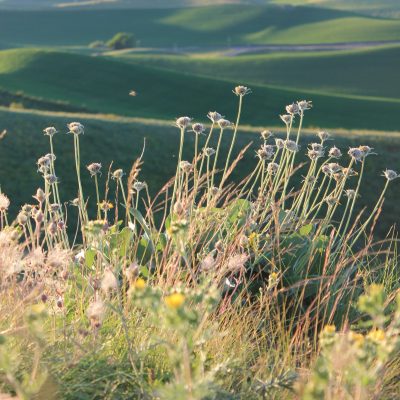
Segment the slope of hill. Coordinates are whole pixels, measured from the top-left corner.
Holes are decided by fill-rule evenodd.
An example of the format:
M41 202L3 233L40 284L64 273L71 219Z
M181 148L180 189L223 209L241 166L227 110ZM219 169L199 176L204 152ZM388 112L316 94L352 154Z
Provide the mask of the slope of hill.
M245 84L246 80L240 82L234 81L219 80L144 66L96 57L42 50L26 49L0 51L0 87L10 92L20 92L30 96L80 107L93 112L152 118L171 119L179 115L189 115L195 117L202 117L211 109L217 109L230 119L234 118L238 99L230 92L237 83ZM380 100L358 97L332 96L299 90L282 89L274 87L252 85L253 94L246 98L242 122L252 125L279 125L278 114L283 112L283 106L299 98L312 99L318 112L312 114L306 123L310 126L356 128L394 130L398 129L397 120L392 116L398 113L400 105L399 100ZM129 89L135 89L138 93L137 97L128 97Z
M369 41L387 41L400 40L400 20L362 16L348 12L310 7L224 5L219 6L174 9L84 10L42 11L38 12L26 11L1 11L0 16L0 41L8 46L45 45L53 46L68 45L86 45L95 40L105 40L120 31L134 32L143 47L207 46L212 47L218 46L278 43L323 43Z
M400 64L400 45L348 51L306 52L295 52L291 53L279 52L261 54L234 56L223 56L219 53L174 55L158 54L144 54L111 52L110 55L126 61L147 65L155 65L176 71L235 80L242 79L255 84L267 84L318 91L326 93L348 94L398 99L400 91L400 82L396 65Z

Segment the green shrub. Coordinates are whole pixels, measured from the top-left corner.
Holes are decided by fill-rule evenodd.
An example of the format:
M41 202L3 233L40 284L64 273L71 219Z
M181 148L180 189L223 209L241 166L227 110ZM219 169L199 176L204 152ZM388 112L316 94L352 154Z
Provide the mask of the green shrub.
M134 35L130 33L125 33L121 32L119 33L118 33L111 39L107 42L107 46L111 48L111 49L118 50L123 49L132 48L136 47L136 40Z

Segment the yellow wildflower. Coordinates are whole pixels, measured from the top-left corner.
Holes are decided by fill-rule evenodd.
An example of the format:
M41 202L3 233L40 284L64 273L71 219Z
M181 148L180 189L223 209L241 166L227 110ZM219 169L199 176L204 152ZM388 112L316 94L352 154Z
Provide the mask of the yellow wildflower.
M177 309L180 307L181 307L185 300L185 296L183 294L179 293L175 293L165 297L165 302L168 307L173 309Z

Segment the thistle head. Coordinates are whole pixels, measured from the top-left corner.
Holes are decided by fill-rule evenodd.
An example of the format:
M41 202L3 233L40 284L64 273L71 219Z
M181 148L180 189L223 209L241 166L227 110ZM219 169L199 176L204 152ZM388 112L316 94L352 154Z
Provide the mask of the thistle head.
M222 118L218 120L218 124L221 129L224 129L232 126L233 125L230 121L223 118Z
M293 152L297 152L299 149L299 147L296 142L288 139L284 141L285 148L289 151Z
M293 116L299 113L300 109L297 103L293 103L291 104L286 106L285 108L287 113Z
M243 97L244 96L251 93L251 89L245 86L243 86L239 85L238 87L237 85L233 91L233 92L235 95Z
M189 174L192 169L192 164L187 161L181 161L179 165L180 168L183 172Z
M267 172L272 175L275 175L277 173L279 166L278 164L274 162L270 162L269 164L268 162L267 168Z
M98 174L102 174L101 173L102 164L100 163L91 163L91 164L87 166L87 168L89 172L92 177Z
M298 101L297 104L300 111L304 111L308 110L312 108L312 101L302 100L303 101Z
M294 117L293 115L289 114L282 114L284 115L280 115L280 118L287 126L293 121Z
M358 148L350 148L348 152L348 154L355 162L360 161L363 157L363 151Z
M185 116L184 116L176 119L175 124L178 128L184 129L188 127L192 120L192 118Z
M58 132L55 127L48 127L43 130L45 136L46 135L52 137L57 133L58 133Z
M7 211L10 205L10 201L8 197L4 194L0 192L0 212L4 212Z
M217 123L219 120L223 118L223 116L216 111L209 111L207 115L207 116L213 123Z
M112 177L113 179L118 180L122 178L125 174L123 170L122 169L118 169L113 172Z
M208 148L204 148L203 151L205 156L208 157L212 156L216 152L213 148L207 147Z
M391 181L399 177L400 176L396 171L387 169L384 171L383 172L383 176L385 176L388 181Z
M278 149L283 149L285 146L285 141L283 139L277 138L275 140L275 144Z
M340 158L342 155L341 150L335 146L333 146L329 151L329 157L334 158Z
M331 135L326 131L319 131L318 130L317 135L320 139L322 143L323 142L329 139Z
M205 129L203 124L199 123L196 123L192 125L192 131L196 134L201 134L203 133Z
M67 133L71 133L77 135L84 134L84 127L81 123L77 122L72 122L67 125L69 132Z
M267 130L263 130L260 134L261 134L261 138L265 141L267 141L271 136L272 138L273 134L271 131Z

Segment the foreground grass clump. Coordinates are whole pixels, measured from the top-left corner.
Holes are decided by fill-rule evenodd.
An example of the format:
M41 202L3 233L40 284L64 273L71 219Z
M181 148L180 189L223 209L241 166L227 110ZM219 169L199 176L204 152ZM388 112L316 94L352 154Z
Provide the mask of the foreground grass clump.
M237 153L236 144L242 109L249 89L240 85L233 90L239 101L236 121L232 123L215 111L209 113L210 129L186 116L176 119L180 142L175 176L163 186L156 196L150 196L147 184L139 179L143 161L139 156L128 174L113 164L106 168L98 161L82 166L80 140L86 128L78 122L68 123L68 131L74 151L77 197L66 202L61 200L53 136L59 134L54 127L45 128L50 153L40 157L36 165L44 183L33 196L33 203L24 205L14 222L8 217L10 199L0 192L0 275L1 295L0 355L1 391L21 398L116 399L121 398L200 399L265 398L342 399L394 398L400 391L396 378L399 344L399 324L397 254L395 239L375 243L372 236L388 187L399 175L392 170L383 171L382 188L368 213L355 213L366 162L375 154L367 144L349 149L345 157L339 148L329 144L330 134L321 130L306 150L308 163L296 162L305 114L311 109L311 101L301 101L288 105L280 117L286 128L285 138L273 138L271 132L263 130L252 172L239 183L230 178L248 149L248 145ZM83 173L91 175L96 199L87 199L82 179ZM185 160L183 156L188 134L195 138L193 159ZM221 143L229 142L227 157L221 158ZM89 206L89 201L95 202L94 213ZM209 147L216 136L216 148Z

